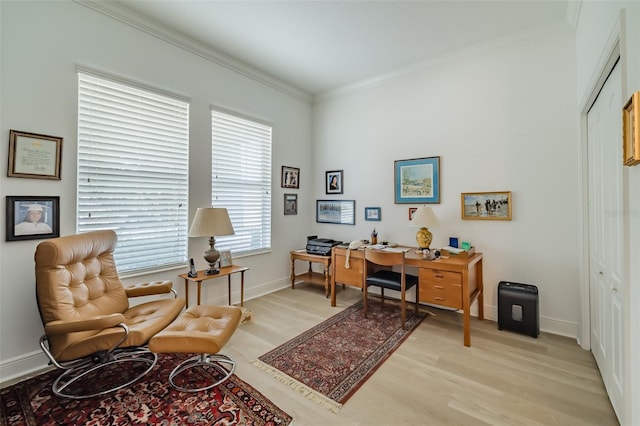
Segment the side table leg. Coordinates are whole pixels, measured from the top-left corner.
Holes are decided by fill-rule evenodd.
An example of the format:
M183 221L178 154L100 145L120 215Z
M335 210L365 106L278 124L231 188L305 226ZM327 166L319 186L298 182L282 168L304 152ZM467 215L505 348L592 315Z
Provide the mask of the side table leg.
M325 281L324 280L325 297L328 298L329 296L329 272L328 267L325 263L324 271L324 275Z
M188 287L189 280L185 278L184 282L185 286L185 290L186 308L190 307L189 306L189 285Z
M197 304L200 305L201 303L201 287L202 281L197 281L197 287L198 285L197 292Z
M228 275L228 303L230 307L231 305L231 275Z
M240 306L243 307L244 293L244 272L246 271L241 271L241 295Z
M292 255L291 260L291 272L290 276L291 284L291 288L294 289L295 275L295 260Z

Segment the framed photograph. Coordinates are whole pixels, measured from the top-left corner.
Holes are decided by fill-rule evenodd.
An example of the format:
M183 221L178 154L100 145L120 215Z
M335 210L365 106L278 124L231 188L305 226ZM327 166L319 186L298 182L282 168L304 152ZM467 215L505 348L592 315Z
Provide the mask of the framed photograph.
M408 210L408 217L410 222L413 218L414 213L418 210L417 209L416 207L410 207Z
M288 188L299 189L299 179L300 169L298 168L290 167L286 166L282 166L281 177L281 188Z
M316 200L316 222L323 223L343 224L354 225L355 223L355 200Z
M395 201L396 204L411 204L440 203L440 156L435 157L421 158L406 160L396 160L394 165Z
M220 250L220 267L227 267L232 265L233 263L232 258L231 251L227 249L223 250Z
M297 198L298 198L297 194L284 194L284 215L297 215Z
M632 166L640 163L640 92L635 92L623 108L623 164L627 166Z
M7 176L12 177L46 179L61 180L61 168L62 148L63 138L32 133L10 130L9 147L9 158Z
M336 170L334 171L329 171L325 172L326 194L343 194L343 170Z
M6 241L30 240L35 239L45 239L59 237L59 224L60 220L59 209L59 196L6 196Z
M503 191L501 192L487 192L461 193L461 216L463 220L512 220L511 191Z
M381 221L381 208L379 207L365 207L365 220L368 221Z

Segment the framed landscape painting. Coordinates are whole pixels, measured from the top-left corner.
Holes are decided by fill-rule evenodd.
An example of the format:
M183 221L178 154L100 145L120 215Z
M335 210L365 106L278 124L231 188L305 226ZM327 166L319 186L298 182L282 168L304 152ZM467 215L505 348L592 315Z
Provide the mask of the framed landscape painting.
M461 193L461 215L463 220L511 220L512 214L511 191L503 191L499 192L487 192Z
M440 203L440 156L436 157L421 158L406 160L396 160L394 166L394 176L395 204L413 204Z

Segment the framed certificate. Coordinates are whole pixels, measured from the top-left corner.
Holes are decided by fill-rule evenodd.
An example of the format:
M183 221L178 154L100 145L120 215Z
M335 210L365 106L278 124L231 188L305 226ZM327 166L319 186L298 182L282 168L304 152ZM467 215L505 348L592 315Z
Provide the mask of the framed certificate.
M46 179L61 180L61 159L63 138L32 133L10 130L8 177L12 177Z

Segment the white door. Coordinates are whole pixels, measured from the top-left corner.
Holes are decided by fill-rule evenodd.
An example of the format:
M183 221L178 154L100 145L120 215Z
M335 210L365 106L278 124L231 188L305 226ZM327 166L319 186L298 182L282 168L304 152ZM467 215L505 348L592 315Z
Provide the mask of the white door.
M591 348L601 373L611 402L620 421L624 413L624 400L623 393L625 376L624 367L624 300L622 251L623 239L623 190L621 110L622 106L620 65L617 63L587 115L588 135L587 148L588 152L589 222L589 262L591 325Z

